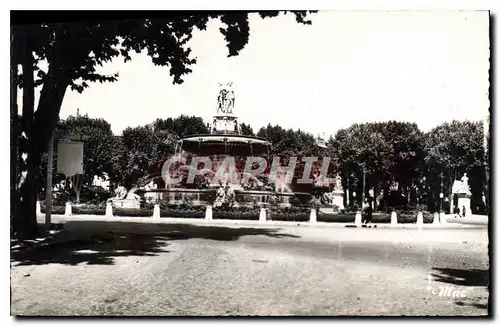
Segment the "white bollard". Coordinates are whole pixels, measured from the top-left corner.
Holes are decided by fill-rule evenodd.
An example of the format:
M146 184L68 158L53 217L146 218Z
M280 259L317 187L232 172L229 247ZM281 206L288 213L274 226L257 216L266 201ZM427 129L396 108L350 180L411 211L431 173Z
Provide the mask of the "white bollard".
M156 204L154 205L153 214L153 218L158 219L160 218L160 208L158 204Z
M211 207L210 205L206 207L205 220L212 220L213 215L212 212L212 205Z
M444 212L442 212L439 214L439 218L440 224L446 224L447 222L446 217Z
M317 216L316 209L314 208L312 208L310 212L310 218L309 222L312 223L316 223L317 221Z
M113 213L112 204L111 202L107 202L106 206L106 210L105 215L107 217L113 217Z
M439 215L436 211L434 214L433 220L433 224L438 224L440 223L439 219Z
M418 212L417 217L416 223L418 226L422 226L424 224L423 219L423 214L422 212Z
M36 213L37 215L41 215L42 214L41 209L41 205L40 201L37 201L36 204Z
M355 219L355 225L357 226L361 226L362 222L362 216L361 212L357 211L359 212L356 212Z
M72 214L72 209L71 202L67 202L65 208L65 216L71 216Z
M397 218L397 214L394 210L391 214L391 224L398 224Z
M259 218L259 222L265 222L266 220L266 210L265 208L261 208L260 211Z

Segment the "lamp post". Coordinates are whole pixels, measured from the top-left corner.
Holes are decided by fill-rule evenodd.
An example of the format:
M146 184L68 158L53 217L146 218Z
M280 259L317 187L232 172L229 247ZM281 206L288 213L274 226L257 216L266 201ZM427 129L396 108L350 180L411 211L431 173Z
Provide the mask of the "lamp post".
M375 202L374 189L370 189L369 192L370 199L368 200L372 200L371 201L370 205L374 211L375 209Z
M48 149L47 174L46 185L46 192L45 197L46 205L45 222L45 226L50 229L51 220L52 198L52 189L53 155L53 145L55 136L55 132L54 130L49 140Z
M360 166L362 166L363 177L362 182L363 182L362 187L362 192L361 197L362 205L364 205L365 193L366 176L366 172L365 163L364 163Z
M441 212L442 206L442 200L444 196L445 195L441 192L439 195L440 199L439 204L439 213Z

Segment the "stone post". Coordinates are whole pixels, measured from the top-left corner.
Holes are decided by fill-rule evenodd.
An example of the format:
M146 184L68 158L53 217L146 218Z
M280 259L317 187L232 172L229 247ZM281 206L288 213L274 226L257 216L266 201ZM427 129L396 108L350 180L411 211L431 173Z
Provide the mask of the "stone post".
M112 204L109 200L109 203L108 201L106 205L106 209L105 216L108 217L113 217L113 213Z
M391 224L398 224L397 217L397 213L394 211L392 211L391 216Z
M160 208L158 204L156 204L154 205L153 214L153 218L156 219L160 219Z
M36 204L36 215L40 215L42 214L41 209L41 205L40 201L37 201Z
M259 222L265 222L266 220L266 210L265 208L261 208L260 211L259 218Z
M442 212L439 214L439 218L440 224L445 224L447 223L445 214L446 213Z
M361 226L362 222L362 215L360 211L358 211L357 213L356 211L355 220L355 225L357 226Z
M72 209L71 202L66 202L65 211L65 216L71 216L72 214Z
M206 207L205 220L212 220L213 218L212 210L212 206L209 205Z
M311 208L310 214L310 218L309 222L312 223L316 223L317 221L317 215L316 210L315 208Z
M440 223L439 218L439 214L436 212L435 211L433 218L433 224L438 224Z
M416 223L418 226L422 226L424 224L423 219L423 214L422 212L418 212L417 217Z

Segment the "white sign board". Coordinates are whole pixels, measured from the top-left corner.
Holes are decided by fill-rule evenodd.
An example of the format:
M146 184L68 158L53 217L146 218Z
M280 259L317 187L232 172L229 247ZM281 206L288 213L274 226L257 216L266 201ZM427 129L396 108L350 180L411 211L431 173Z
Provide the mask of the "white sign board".
M77 174L83 174L83 157L84 149L83 147L84 143L80 142L60 141L58 144L57 167L57 172L62 173L67 177L71 177Z

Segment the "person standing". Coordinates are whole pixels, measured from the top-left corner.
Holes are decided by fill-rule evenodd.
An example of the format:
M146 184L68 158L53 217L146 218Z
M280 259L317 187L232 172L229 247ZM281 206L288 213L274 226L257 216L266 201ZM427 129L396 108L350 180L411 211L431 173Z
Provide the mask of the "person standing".
M372 218L373 210L370 202L366 199L365 199L362 210L363 214L363 223L366 224L367 224L372 222Z

